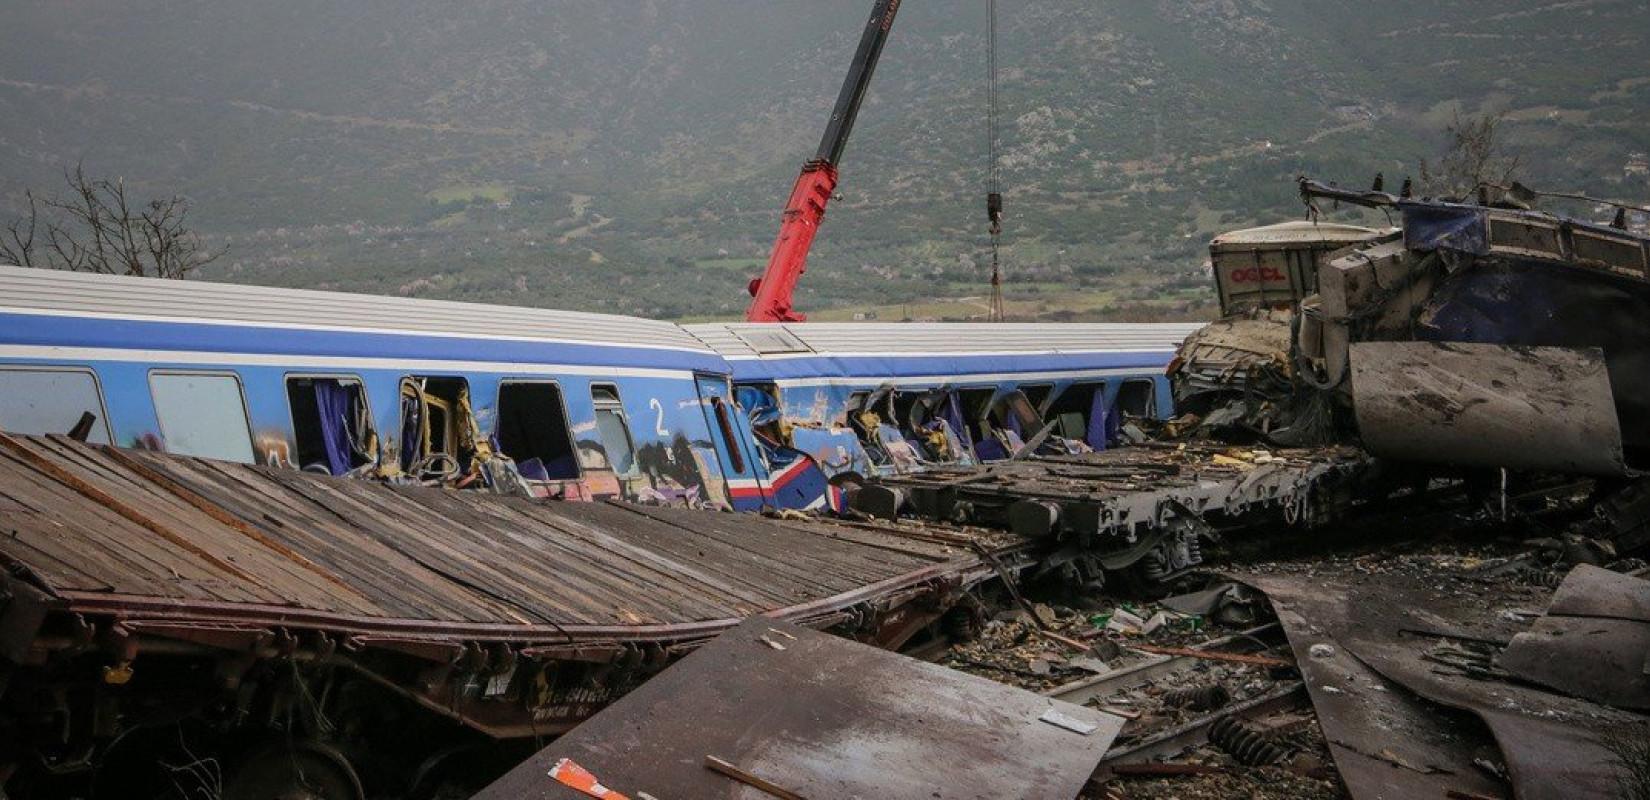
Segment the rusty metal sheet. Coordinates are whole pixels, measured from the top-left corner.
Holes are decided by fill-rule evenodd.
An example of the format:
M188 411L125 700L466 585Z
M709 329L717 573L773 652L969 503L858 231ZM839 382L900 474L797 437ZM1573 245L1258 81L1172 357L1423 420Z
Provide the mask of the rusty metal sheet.
M576 639L706 637L758 612L798 618L841 610L873 598L986 569L972 552L921 547L897 531L854 530L851 538L831 524L594 503L553 503L475 493L393 487L248 466L88 445L59 437L7 436L0 451L0 502L18 508L7 516L11 535L0 540L0 556L25 567L42 589L67 601L69 610L95 614L132 613L159 620L242 621L319 627L346 633L400 632L561 643Z
M1365 447L1375 455L1405 461L1526 469L1595 475L1620 475L1626 473L1621 428L1602 350L1595 348L1538 347L1446 342L1365 342L1351 345L1352 389L1358 427Z
M1076 797L1121 728L1120 718L838 638L756 618L718 638L558 740L476 796L480 800L569 800L580 796L546 776L557 760L569 758L592 772L607 787L630 796L729 798L762 796L704 766L712 755L807 798L873 797L969 798ZM1071 729L1095 726L1087 735Z
M1522 678L1570 694L1621 708L1650 711L1650 582L1583 564L1570 571L1549 604L1548 614L1534 623L1530 631L1515 636L1499 659L1499 666Z

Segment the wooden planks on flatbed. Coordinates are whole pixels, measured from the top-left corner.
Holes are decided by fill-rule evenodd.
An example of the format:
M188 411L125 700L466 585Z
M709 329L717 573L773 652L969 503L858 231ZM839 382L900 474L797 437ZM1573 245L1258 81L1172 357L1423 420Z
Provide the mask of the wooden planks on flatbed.
M878 586L980 568L978 557L966 548L901 538L897 533L808 521L766 519L760 516L604 503L561 503L335 479L290 471L86 445L65 438L4 435L0 443L0 560L62 597L173 599L177 605L280 607L360 618L487 625L554 626L668 626L727 620L826 601Z

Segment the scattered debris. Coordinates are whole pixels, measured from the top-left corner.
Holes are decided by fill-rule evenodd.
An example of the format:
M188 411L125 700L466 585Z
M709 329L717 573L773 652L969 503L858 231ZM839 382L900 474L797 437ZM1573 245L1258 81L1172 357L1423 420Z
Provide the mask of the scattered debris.
M752 787L756 788L782 800L805 800L803 796L714 756L706 755L705 760L706 767Z
M1285 761L1291 754L1290 749L1277 743L1274 737L1265 731L1235 716L1221 716L1208 728L1208 740L1246 766L1270 766Z
M1184 708L1190 711L1212 711L1223 707L1231 701L1231 695L1225 687L1217 683L1202 686L1177 689L1166 692L1161 698L1165 707Z

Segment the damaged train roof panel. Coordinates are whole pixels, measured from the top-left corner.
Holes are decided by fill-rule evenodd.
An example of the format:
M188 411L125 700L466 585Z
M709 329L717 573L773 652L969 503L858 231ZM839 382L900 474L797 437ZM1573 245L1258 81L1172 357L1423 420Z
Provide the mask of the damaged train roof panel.
M475 797L481 800L547 800L580 797L548 774L563 759L570 759L612 790L631 797L749 797L743 784L706 765L713 758L800 797L908 797L971 798L1076 797L1123 725L1123 719L931 664L785 624L755 618L731 630L560 739Z

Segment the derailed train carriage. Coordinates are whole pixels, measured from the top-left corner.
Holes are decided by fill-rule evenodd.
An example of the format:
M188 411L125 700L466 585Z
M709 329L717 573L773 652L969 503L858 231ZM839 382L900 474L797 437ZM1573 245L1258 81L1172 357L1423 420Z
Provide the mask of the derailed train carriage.
M627 317L195 282L173 282L0 267L0 428L21 433L76 433L86 441L318 472L570 499L614 497L646 503L743 509L841 507L831 476L1004 458L1053 422L1040 441L1101 448L1117 438L1120 415L1167 416L1171 407L1161 368L1192 325L725 325L687 326Z
M917 471L934 466L962 466L999 461L1036 452L1055 453L1102 450L1122 442L1125 419L1163 420L1174 414L1163 366L1196 324L770 324L693 324L686 328L729 360L739 401L750 412L759 442L805 453L837 482Z
M463 487L475 486L566 499L617 497L664 504L729 505L748 495L773 503L730 403L726 363L676 325L633 318L307 291L0 268L0 427L22 433L76 432L87 441L324 473Z

